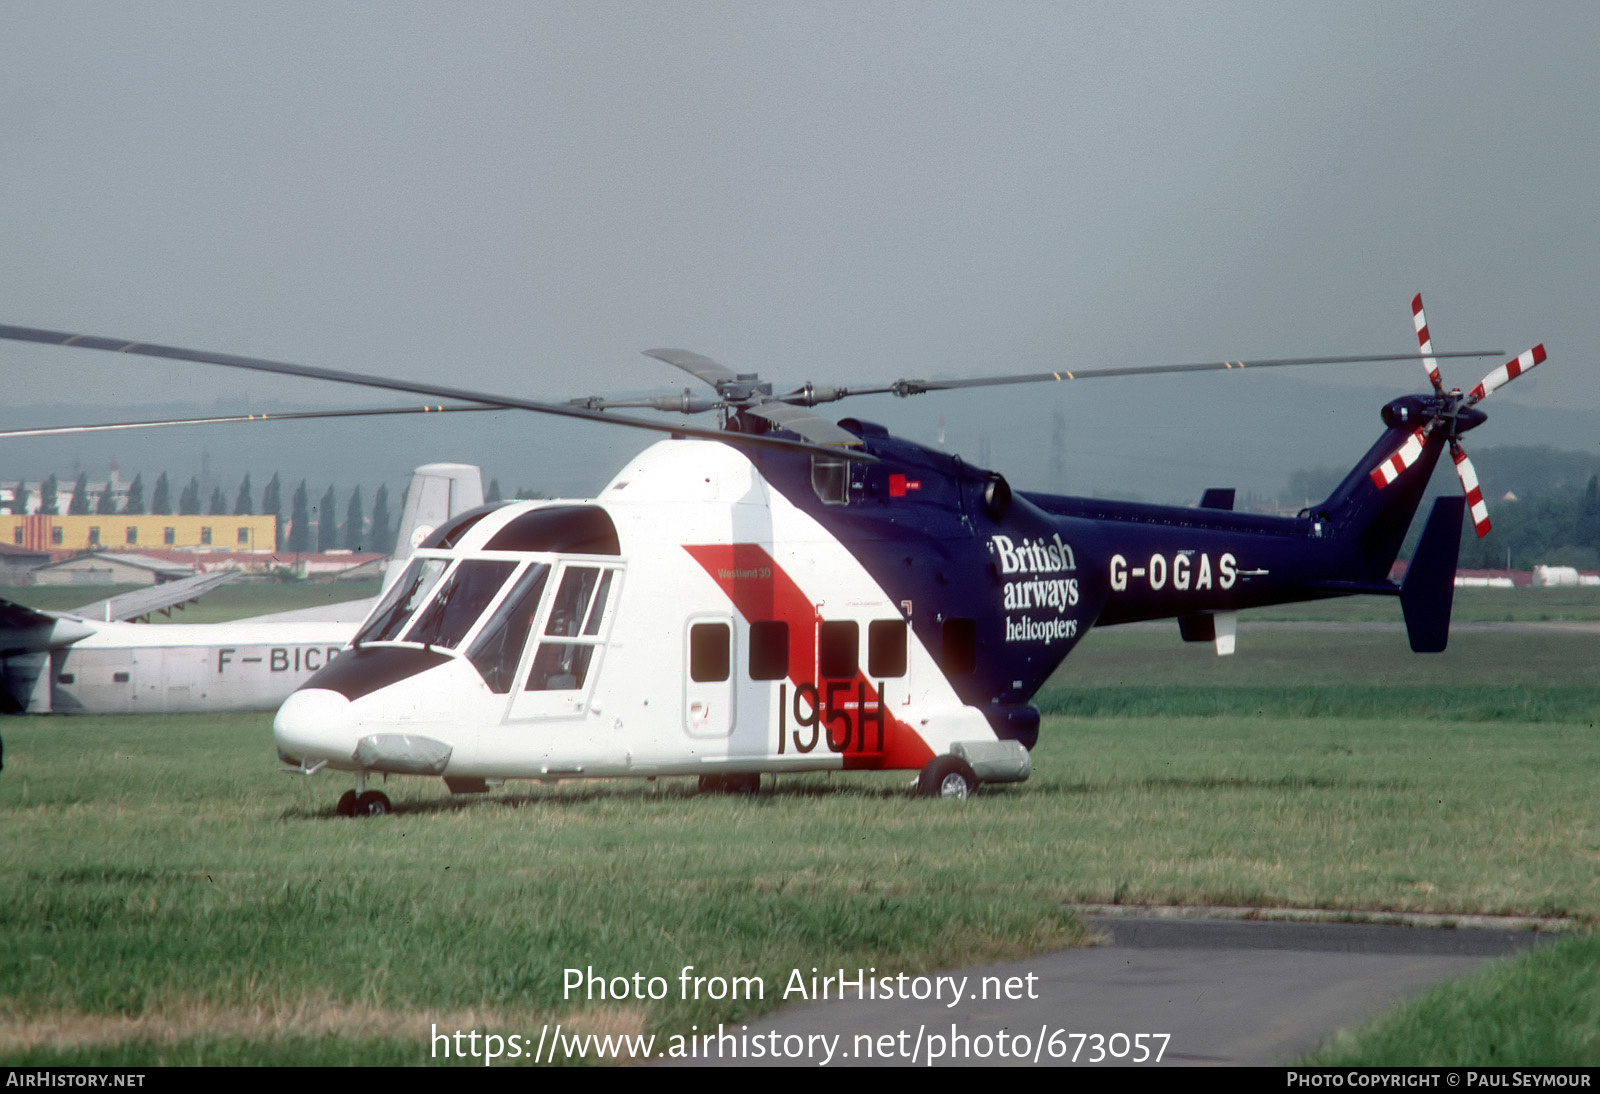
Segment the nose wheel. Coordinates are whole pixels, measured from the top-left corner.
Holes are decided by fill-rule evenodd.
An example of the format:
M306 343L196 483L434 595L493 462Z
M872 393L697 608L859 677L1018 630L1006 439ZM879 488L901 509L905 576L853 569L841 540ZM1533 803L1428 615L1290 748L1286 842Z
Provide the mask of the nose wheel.
M345 792L340 798L336 806L337 814L344 817L382 816L392 812L391 802L384 793L365 789L365 771L357 771L356 788Z
M339 800L336 807L339 816L350 817L381 816L389 813L393 810L390 801L384 793L376 791L368 791L358 795L355 790L348 790Z

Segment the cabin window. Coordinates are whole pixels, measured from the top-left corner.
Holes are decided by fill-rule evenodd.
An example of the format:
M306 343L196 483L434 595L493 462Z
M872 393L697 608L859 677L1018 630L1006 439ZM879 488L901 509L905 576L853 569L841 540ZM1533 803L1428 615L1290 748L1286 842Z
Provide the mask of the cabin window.
M175 528L171 527L164 527L164 544L168 546L174 546L176 541Z
M851 678L856 675L858 666L859 625L852 621L821 622L818 629L818 676L825 678Z
M451 649L456 648L515 570L517 563L510 561L467 560L459 563L416 616L416 620L404 635L404 641Z
M51 537L52 545L58 546L63 544L64 536L64 532L63 528L57 526L51 528Z
M522 575L471 645L467 655L494 694L505 694L509 692L535 619L549 572L548 564L535 563Z
M19 524L13 528L13 537L15 545L22 545L24 537L23 527Z
M750 624L749 674L752 680L782 680L788 676L789 643L789 629L787 624L781 621L758 621Z
M57 680L59 684L73 684L75 681L75 674L71 673L63 673L58 676Z
M702 623L693 625L690 630L690 678L696 682L720 682L730 678L730 662L731 630L727 623Z
M248 546L250 541L249 528L242 526L237 529L237 534L236 541L238 546Z
M977 637L975 620L968 618L952 618L945 621L942 631L942 645L941 666L946 675L964 675L972 673L976 667Z
M138 541L138 530L137 526L126 526L125 542L130 545L136 545Z
M907 626L902 620L879 620L869 623L868 646L869 675L878 679L903 677L907 667Z
M97 547L101 545L100 528L96 526L90 526L88 533L88 544L92 547Z
M449 564L446 560L417 558L412 560L402 575L394 584L354 641L355 646L365 642L392 641L397 639L414 610L427 599Z
M615 570L569 566L565 571L550 610L539 649L524 691L551 691L574 690L583 687L596 648L600 643L600 633Z
M113 683L128 683L130 680L130 673L126 672L115 672L113 675Z
M817 497L826 504L835 505L843 505L848 502L849 474L847 461L830 457L812 456L812 485Z
M200 542L203 545L212 545L212 528L208 526L201 527Z

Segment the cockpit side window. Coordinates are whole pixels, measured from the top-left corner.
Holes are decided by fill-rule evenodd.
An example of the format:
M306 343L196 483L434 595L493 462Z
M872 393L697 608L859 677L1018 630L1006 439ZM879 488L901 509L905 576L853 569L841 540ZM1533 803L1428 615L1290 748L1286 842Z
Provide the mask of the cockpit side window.
M395 641L416 608L425 602L447 567L448 560L416 558L412 560L356 637L353 643Z
M849 468L846 460L813 455L811 463L812 485L819 500L830 505L846 505L849 500Z
M596 646L600 644L601 624L615 571L590 567L567 566L546 620L541 642L525 687L525 691L565 691L583 688Z
M544 591L550 568L546 563L534 563L521 576L469 648L467 655L494 694L507 694L510 690Z
M452 649L458 646L516 568L514 561L466 560L458 564L428 602L418 611L414 622L404 633L404 641Z

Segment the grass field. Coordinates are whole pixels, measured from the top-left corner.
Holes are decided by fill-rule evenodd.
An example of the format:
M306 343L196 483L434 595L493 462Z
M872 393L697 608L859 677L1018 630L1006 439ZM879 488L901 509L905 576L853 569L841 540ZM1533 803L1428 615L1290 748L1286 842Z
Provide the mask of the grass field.
M394 816L350 823L331 815L343 778L292 779L274 773L268 716L7 720L0 792L0 930L0 1063L426 1062L429 1024L520 1030L548 1020L592 1030L678 1033L770 1008L788 970L826 964L918 972L1073 945L1081 935L1067 902L1203 903L1558 916L1600 923L1600 737L1600 635L1464 634L1439 658L1409 655L1399 632L1246 630L1233 660L1144 628L1093 632L1047 692L1048 717L1030 782L957 805L912 798L907 775L789 776L754 800L696 796L689 781L514 784L486 798L450 799L436 781L393 780ZM562 969L591 966L609 975L676 975L679 968L763 978L767 1001L587 1004L562 998ZM1540 998L1569 979L1600 983L1600 951L1580 942L1515 974ZM1600 1062L1581 1001L1549 1022L1563 1062ZM1406 1037L1384 1029L1334 1044L1338 1059L1381 1059ZM1485 1044L1479 1012L1453 1022L1425 1010L1422 1024L1457 1031L1441 1058ZM1504 984L1479 991L1491 1015Z

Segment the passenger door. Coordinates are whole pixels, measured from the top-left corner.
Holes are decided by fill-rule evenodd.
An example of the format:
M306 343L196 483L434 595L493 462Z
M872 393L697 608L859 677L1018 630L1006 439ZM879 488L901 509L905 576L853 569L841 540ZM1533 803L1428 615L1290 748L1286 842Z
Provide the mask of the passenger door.
M734 620L729 613L697 613L688 619L685 632L683 717L686 734L696 738L726 738L731 734L735 721L735 693L734 668L737 663Z

